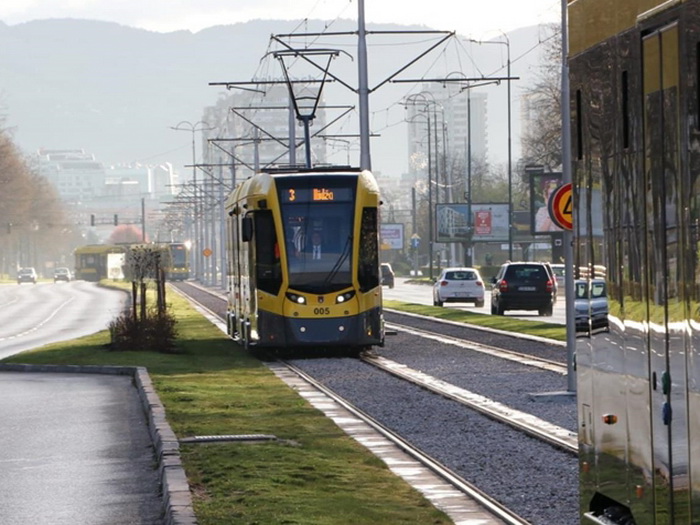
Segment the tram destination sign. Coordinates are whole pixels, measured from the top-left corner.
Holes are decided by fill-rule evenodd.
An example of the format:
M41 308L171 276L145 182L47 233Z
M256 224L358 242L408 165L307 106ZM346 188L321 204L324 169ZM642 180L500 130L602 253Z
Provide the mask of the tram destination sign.
M351 188L345 187L339 187L300 187L298 188L292 187L284 189L282 193L282 203L299 203L322 202L349 202L353 200L353 192Z

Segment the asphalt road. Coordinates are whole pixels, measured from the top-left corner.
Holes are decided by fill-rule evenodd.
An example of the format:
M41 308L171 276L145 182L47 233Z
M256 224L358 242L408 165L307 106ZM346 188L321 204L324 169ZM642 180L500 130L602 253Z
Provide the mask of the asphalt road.
M11 372L0 372L0 413L3 417L0 430L0 523L7 525L45 524L58 525L117 525L160 524L162 507L158 473L155 467L154 453L143 410L129 376Z
M410 279L397 277L395 281L395 287L391 289L387 287L383 287L383 295L385 299L432 305L432 286L425 284L413 284L406 282ZM566 314L565 309L566 299L560 296L554 308L552 317L543 317L539 316L537 311L515 310L505 312L505 316L531 320L545 320L549 322L566 325ZM445 303L443 307L462 309L473 311L484 314L490 315L490 285L486 284L485 303L484 307L478 308L470 303Z
M159 475L145 415L131 376L18 372L2 371L0 377L0 524L5 525L47 524L54 525L154 525L163 523ZM105 329L122 308L126 295L118 291L102 289L92 283L78 281L67 283L11 284L0 286L0 359L50 343L90 334Z
M127 297L125 293L98 287L95 283L80 281L73 281L68 283L8 284L0 285L0 359L53 342L68 340L97 332L106 329L111 321L119 314Z

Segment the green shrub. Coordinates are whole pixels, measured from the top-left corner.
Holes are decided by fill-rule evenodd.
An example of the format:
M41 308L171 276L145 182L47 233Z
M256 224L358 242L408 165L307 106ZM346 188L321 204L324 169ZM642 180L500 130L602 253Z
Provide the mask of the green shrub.
M110 323L109 328L111 336L110 349L118 351L135 351L139 350L154 351L165 353L176 353L175 339L177 334L175 318L168 312L159 312L153 307L144 319L138 319L130 312L125 312Z

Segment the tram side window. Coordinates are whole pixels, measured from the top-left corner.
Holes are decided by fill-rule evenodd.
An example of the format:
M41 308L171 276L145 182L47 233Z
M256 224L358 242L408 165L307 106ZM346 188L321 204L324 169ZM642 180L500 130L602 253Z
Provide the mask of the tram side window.
M581 90L577 90L575 94L576 98L576 129L577 155L577 159L582 161L583 157L583 135L582 137L583 129L582 104L582 95Z
M621 82L622 96L622 120L623 148L628 149L630 146L630 123L629 100L629 85L628 72L623 70Z
M274 295L278 293L281 286L281 273L280 252L272 212L268 210L262 210L256 212L254 216L255 223L254 225L255 251L257 263L256 266L256 278L258 290L259 289Z
M695 92L696 98L695 102L696 106L696 129L700 129L700 41L696 45L695 77L696 93Z
M365 292L370 290L379 286L379 268L378 245L377 214L377 208L363 208L362 215L360 237L359 259L358 278L361 291Z

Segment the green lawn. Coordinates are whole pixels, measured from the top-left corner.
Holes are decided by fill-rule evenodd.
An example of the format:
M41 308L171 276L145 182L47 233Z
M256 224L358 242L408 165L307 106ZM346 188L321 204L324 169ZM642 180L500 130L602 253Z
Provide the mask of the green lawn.
M398 301L384 300L384 306L389 309L424 315L457 322L462 322L474 325L522 334L527 334L560 341L566 341L566 326L547 322L545 316L541 320L521 320L513 317L484 314L466 310L447 308L411 303L406 303Z
M141 351L117 352L108 350L109 334L105 332L28 352L3 360L10 363L143 366L147 368L166 410L168 420L177 436L272 433L280 440L261 444L230 443L182 444L181 454L192 492L195 511L200 525L213 524L375 524L379 523L446 524L452 522L445 514L437 510L419 493L388 470L384 463L342 432L334 423L300 397L256 359L247 354L174 293L169 293L168 302L178 321L177 354L165 354Z

